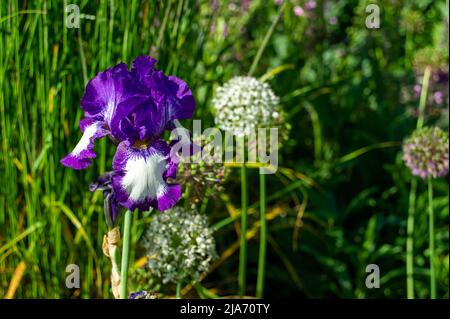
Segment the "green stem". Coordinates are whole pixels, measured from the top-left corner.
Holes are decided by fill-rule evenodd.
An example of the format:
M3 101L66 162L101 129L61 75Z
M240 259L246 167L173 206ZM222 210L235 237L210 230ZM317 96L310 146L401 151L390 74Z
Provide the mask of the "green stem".
M266 238L267 232L266 209L266 175L260 172L260 244L259 249L258 270L256 290L256 297L261 298L263 297L264 287L265 270L266 258L266 249L267 245Z
M268 31L265 36L261 45L259 48L250 68L248 75L251 76L255 71L263 52L268 43L268 42L274 31L276 26L280 19L284 11L286 5L286 1L280 8L278 13L276 17L273 21Z
M182 283L180 280L177 284L176 289L176 297L177 299L181 299L181 297Z
M120 295L121 299L126 299L127 297L128 270L129 262L129 254L131 231L132 212L128 210L125 213L124 219L123 242L122 252L121 271L121 281Z
M414 229L414 223L415 207L417 187L417 181L414 176L411 182L411 188L409 196L409 204L407 224L406 257L407 288L407 299L414 299L414 278L413 249L414 243L413 239ZM417 129L421 129L423 125L424 121L424 116L427 98L429 84L431 73L431 69L428 65L425 69L423 78L420 98L419 105L419 112L417 122ZM430 236L431 239L431 233Z
M200 207L200 212L201 214L205 213L209 199L209 198L211 194L211 188L209 187L207 187L204 198L202 200L201 209Z
M429 241L430 275L430 289L431 299L436 299L436 280L435 276L434 255L435 254L434 247L434 220L433 197L433 190L432 179L431 175L428 179L428 199L429 221Z
M407 287L407 299L414 299L414 268L413 257L414 237L413 239L414 231L414 226L415 204L416 200L417 180L414 176L411 182L411 187L409 197L409 204L407 225L406 258Z
M241 171L241 219L240 242L239 270L238 281L239 295L241 298L245 295L246 281L246 272L247 250L247 243L246 239L247 227L247 208L248 202L247 179L247 168L244 157L244 162Z
M424 116L426 104L430 77L431 75L431 69L428 65L425 69L422 84L420 99L419 104L419 113L417 123L417 129L418 129L422 128L424 121Z
M188 185L186 185L184 196L184 207L185 209L189 209L190 203L190 186Z

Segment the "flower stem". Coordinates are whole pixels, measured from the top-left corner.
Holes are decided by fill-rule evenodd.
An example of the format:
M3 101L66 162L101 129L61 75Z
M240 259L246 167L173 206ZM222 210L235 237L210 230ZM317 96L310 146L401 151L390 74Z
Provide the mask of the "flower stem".
M123 242L122 252L121 269L121 281L120 279L121 284L120 295L121 299L126 299L127 297L128 270L129 260L130 239L131 235L131 230L132 212L128 210L125 212L124 219Z
M409 203L407 224L406 257L407 288L407 299L414 299L414 268L413 259L414 261L413 252L414 242L413 238L414 230L414 223L415 207L417 187L417 179L413 176L409 197ZM421 129L424 123L424 116L427 98L429 84L431 73L431 69L428 65L425 69L423 78L419 104L419 110L416 128Z
M267 247L266 238L267 232L266 209L266 177L264 173L260 173L260 233L259 259L258 260L258 270L256 290L256 297L261 298L263 297L264 287L265 268L266 260L266 245Z
M182 282L180 281L177 282L176 291L176 297L177 299L181 299L181 296Z
M422 128L424 121L424 116L427 98L429 84L431 73L431 69L428 65L425 69L423 78L421 91L419 105L419 111L417 123L417 129L418 129Z
M417 180L414 176L411 182L411 187L409 197L409 204L407 224L406 257L406 262L407 284L407 299L414 299L414 266L413 257L414 237L413 239L414 231L414 226L415 204L416 200Z
M436 280L435 276L434 257L434 220L433 197L433 191L432 178L433 177L429 176L428 181L428 199L429 221L429 241L430 275L430 289L431 299L436 299Z
M187 209L189 208L190 200L190 186L188 185L186 185L184 196L184 208Z
M247 179L247 167L244 159L241 171L241 219L240 242L239 270L238 279L238 283L239 295L241 298L245 295L246 281L246 272L247 250L247 243L246 239L247 227L247 206L248 202Z

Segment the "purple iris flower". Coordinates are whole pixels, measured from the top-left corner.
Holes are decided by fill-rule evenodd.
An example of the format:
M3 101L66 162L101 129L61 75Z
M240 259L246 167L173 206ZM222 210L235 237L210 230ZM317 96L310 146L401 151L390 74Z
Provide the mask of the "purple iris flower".
M165 76L162 71L155 69L156 60L148 56L140 56L133 61L131 71L124 62L97 74L87 85L85 93L81 100L81 107L86 114L79 125L84 134L71 153L61 160L62 165L75 169L83 169L89 166L96 155L93 149L95 140L103 137L108 136L118 145L113 162L113 172L111 176L111 192L118 203L131 210L137 209L145 211L152 207L162 211L174 206L181 196L181 186L176 184L169 185L166 179L175 177L177 169L177 161L170 156L171 147L162 138L163 131L174 129L178 120L192 117L195 107L195 101L191 91L184 81L174 76Z

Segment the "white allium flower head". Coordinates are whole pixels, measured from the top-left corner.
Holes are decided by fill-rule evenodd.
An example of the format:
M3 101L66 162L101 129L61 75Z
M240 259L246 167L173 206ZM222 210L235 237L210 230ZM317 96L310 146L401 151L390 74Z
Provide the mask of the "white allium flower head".
M150 226L145 235L143 245L149 258L148 266L153 274L161 279L163 283L173 282L174 283L187 280L197 280L201 273L208 271L210 264L217 256L215 249L215 243L212 230L208 225L207 217L197 212L194 208L190 209L184 209L180 207L175 207L162 213L158 213L151 222Z
M257 128L263 128L278 127L283 119L280 118L281 110L278 98L267 83L261 82L255 78L247 76L238 76L231 79L222 86L217 88L215 96L213 99L213 105L215 112L215 120L216 124L220 129L231 132L238 136L248 135L256 131Z

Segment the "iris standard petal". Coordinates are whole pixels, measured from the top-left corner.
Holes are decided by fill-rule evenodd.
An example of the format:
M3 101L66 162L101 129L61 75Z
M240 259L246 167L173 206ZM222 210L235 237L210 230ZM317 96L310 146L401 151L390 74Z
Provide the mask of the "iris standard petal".
M93 150L94 144L94 140L103 137L110 132L103 127L103 123L92 119L85 119L80 122L80 127L83 133L82 137L71 153L61 160L62 164L68 167L79 170L88 167L91 163L91 159L97 157Z
M128 115L137 105L149 98L150 93L146 94L146 88L137 80L132 77L125 63L121 63L100 73L99 73L87 84L85 93L81 100L81 108L84 110L87 117L95 117L104 121L114 137L120 140L123 138L119 126L121 119Z
M186 83L180 79L174 76L165 76L162 71L155 71L143 79L144 84L151 90L152 97L157 105L159 112L163 112L166 118L167 126L172 126L172 120L192 118L195 108L195 100L190 89Z
M131 70L132 76L140 80L147 76L153 68L157 61L153 58L149 56L143 55L138 57L133 61Z
M178 119L185 119L192 118L195 108L195 100L190 89L186 83L186 82L175 76L169 76L168 79L172 84L175 90L176 86L176 92L169 103L169 115L171 120Z
M113 186L118 202L123 206L131 210L137 209L145 211L152 207L162 211L168 209L175 205L181 197L181 186L176 184L170 185L166 182L168 177L173 177L176 171L173 163L170 158L170 147L162 140L158 140L149 146L137 148L132 146L127 140L119 144L113 163L114 174L113 179Z

